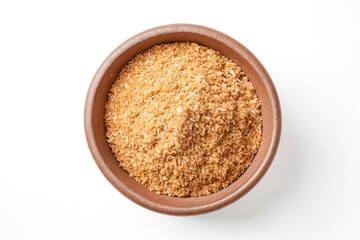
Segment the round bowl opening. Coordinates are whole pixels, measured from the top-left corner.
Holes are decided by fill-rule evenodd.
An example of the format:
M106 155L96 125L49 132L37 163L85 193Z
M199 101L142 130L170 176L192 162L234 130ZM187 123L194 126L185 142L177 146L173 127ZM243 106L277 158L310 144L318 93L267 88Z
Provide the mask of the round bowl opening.
M109 55L97 71L89 88L85 108L85 131L90 150L98 166L107 179L124 195L142 206L155 211L168 214L183 215L195 214L207 212L223 207L238 199L249 191L258 182L268 169L275 155L280 138L281 124L281 115L278 97L270 77L262 65L252 53L237 41L222 33L212 29L195 25L178 24L158 27L139 34L131 38L122 44ZM110 149L105 137L104 112L104 105L107 99L109 90L123 66L139 53L158 44L183 41L194 42L215 49L239 65L247 75L255 87L262 105L261 110L263 121L263 139L259 149L248 169L234 182L229 186L216 193L207 196L183 198L171 197L154 193L129 176L127 172L121 168Z

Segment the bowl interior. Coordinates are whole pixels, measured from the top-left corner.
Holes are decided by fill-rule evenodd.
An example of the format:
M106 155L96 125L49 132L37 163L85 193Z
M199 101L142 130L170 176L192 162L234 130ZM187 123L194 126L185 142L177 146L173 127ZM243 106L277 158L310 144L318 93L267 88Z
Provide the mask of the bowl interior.
M239 43L227 36L214 30L184 26L180 29L168 28L160 28L137 35L114 50L101 66L95 76L89 90L85 112L85 126L89 145L95 160L102 172L113 185L126 196L141 205L156 211L171 214L188 214L199 213L217 209L239 198L252 188L267 170L274 156L278 142L280 114L276 92L269 76L255 56ZM123 66L138 53L143 51L157 44L173 42L176 41L186 41L199 43L217 50L240 66L254 85L262 104L261 110L263 121L263 138L261 145L250 166L240 178L226 188L212 195L199 197L179 198L155 194L129 176L127 172L121 168L115 159L105 139L104 114L104 105L107 98L109 89Z

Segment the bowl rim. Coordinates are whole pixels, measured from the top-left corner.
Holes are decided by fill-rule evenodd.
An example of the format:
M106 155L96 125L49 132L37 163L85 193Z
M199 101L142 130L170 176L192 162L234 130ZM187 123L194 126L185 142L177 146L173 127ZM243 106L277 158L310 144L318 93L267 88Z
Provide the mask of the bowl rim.
M130 38L121 44L114 50L110 53L100 66L94 76L88 90L86 98L84 116L84 126L87 142L91 153L98 167L109 182L125 196L136 203L148 209L161 213L176 215L188 215L204 213L216 210L232 203L242 197L254 187L266 173L274 158L279 144L281 132L281 111L279 99L274 85L269 75L266 70L257 58L247 48L237 41L226 34L210 28L198 25L188 24L171 24L157 27L144 31ZM169 33L194 33L204 35L211 38L215 36L217 40L222 42L231 47L235 51L241 49L242 54L256 70L265 86L273 109L273 121L274 125L271 137L271 143L268 151L262 163L254 175L252 175L245 185L230 195L218 201L199 207L187 207L179 208L166 206L147 200L140 196L131 192L128 187L120 181L116 177L105 163L95 142L95 135L92 126L92 108L95 103L95 96L96 90L103 78L106 71L123 52L146 39Z

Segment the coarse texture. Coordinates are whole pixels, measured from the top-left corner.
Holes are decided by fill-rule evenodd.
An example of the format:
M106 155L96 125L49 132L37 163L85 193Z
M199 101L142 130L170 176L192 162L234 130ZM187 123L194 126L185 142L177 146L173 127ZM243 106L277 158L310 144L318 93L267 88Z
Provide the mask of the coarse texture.
M215 50L193 43L178 42L176 43L157 45L133 58L122 70L110 90L108 100L105 106L105 120L107 140L116 158L124 169L139 182L159 194L182 197L208 195L228 186L242 174L250 164L260 145L262 137L262 125L260 113L260 103L254 87L239 66Z

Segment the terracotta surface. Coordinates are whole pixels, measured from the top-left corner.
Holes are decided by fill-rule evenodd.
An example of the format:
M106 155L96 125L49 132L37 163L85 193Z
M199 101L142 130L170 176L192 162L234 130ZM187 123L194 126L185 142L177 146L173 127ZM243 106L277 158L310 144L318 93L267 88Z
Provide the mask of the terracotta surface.
M263 176L269 167L275 155L279 143L281 128L281 115L278 97L274 86L269 75L257 58L247 49L237 41L222 33L212 29L196 25L176 24L154 28L141 33L129 39L113 51L105 60L96 73L89 88L85 108L85 128L86 136L91 153L101 171L114 187L127 197L142 206L158 212L177 215L186 215L204 213L221 208L235 201L251 190ZM255 87L262 104L261 108L263 120L263 138L259 151L255 156L252 163L242 176L228 187L212 195L199 197L180 198L161 195L152 192L129 176L127 172L123 170L115 159L105 139L104 114L104 104L107 98L110 87L116 78L121 68L138 53L143 51L157 44L166 43L176 41L186 41L195 42L219 51L224 55L238 64L245 72Z

